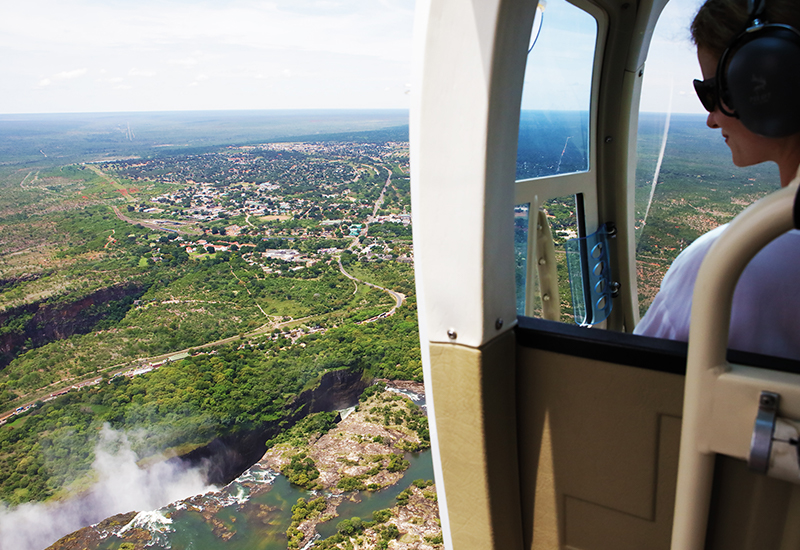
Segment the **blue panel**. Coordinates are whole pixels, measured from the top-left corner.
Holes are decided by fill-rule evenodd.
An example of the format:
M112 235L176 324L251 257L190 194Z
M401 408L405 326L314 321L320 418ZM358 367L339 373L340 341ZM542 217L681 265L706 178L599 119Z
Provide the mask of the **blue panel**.
M586 237L568 240L565 244L566 253L575 322L583 327L599 323L608 318L612 309L612 283L608 250L608 230L604 224L597 232Z

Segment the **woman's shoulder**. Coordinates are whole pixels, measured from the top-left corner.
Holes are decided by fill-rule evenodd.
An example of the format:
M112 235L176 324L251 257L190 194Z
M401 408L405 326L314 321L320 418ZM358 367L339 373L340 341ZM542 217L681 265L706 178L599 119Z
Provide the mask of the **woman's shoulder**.
M777 310L787 309L793 317L800 306L800 295L793 291L794 284L800 277L800 231L792 230L772 241L746 267L739 281L734 298L734 327L732 335L737 334L735 325L751 326L757 310L767 309L766 317L783 319L786 315L776 315ZM680 340L686 340L688 336L692 296L698 272L707 252L724 231L726 226L720 226L698 238L676 258L662 281L661 289L634 333ZM762 328L772 327L774 323L765 321ZM739 335L742 342L747 339Z
M693 282L696 277L697 272L708 251L727 227L726 223L700 236L679 254L670 267L662 283L662 290L665 284L669 285L670 279L690 277Z
M639 334L686 341L688 336L692 294L698 271L707 252L725 229L727 224L718 227L702 235L681 252L673 262L662 280L659 291L646 314L635 328L634 333Z

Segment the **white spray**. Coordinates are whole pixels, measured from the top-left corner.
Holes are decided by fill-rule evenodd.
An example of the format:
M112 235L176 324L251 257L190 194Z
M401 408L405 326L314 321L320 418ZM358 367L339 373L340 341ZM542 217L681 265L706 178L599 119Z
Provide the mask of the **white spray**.
M562 162L569 140L572 136L568 136L565 141L565 143L557 165L556 173L559 173L560 171L561 166Z
M651 188L647 205L642 223L642 227L646 226L646 221L651 207L662 163L664 157L668 134L670 124L672 103L673 87L673 82L671 82L668 106L667 115L663 135L661 147L658 158L651 186Z
M138 457L131 449L127 436L112 429L106 423L101 432L101 436L95 450L94 472L98 481L87 493L79 498L53 503L24 504L10 509L0 509L0 550L40 550L47 547L65 535L119 513L155 510L175 501L212 490L205 482L203 473L199 468L187 469L175 463L161 462L145 470L137 466Z

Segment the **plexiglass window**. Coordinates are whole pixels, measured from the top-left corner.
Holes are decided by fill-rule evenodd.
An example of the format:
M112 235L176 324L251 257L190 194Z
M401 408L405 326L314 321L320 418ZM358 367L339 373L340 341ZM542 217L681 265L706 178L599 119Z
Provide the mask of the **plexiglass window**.
M539 3L531 34L521 105L516 177L518 181L587 172L590 168L590 122L591 90L598 26L593 16L564 0L547 0ZM569 322L574 321L565 245L568 240L579 236L579 216L576 196L556 191L539 194L538 212L533 212L531 203L518 205L515 210L515 238L517 297L517 312L521 314ZM545 265L549 260L555 262L554 270ZM536 260L529 264L529 255L536 253Z
M664 9L654 31L645 67L640 106L637 147L638 160L635 187L636 225L636 258L640 315L644 315L658 292L665 273L680 253L701 235L729 221L751 203L778 187L779 178L775 164L768 163L742 168L733 166L730 151L718 131L706 127L707 115L693 89L692 80L702 78L696 55L688 30L691 15L697 8L696 0L671 0Z
M523 86L517 159L517 180L522 179L585 171L589 169L589 113L597 24L592 16L564 0L540 1L532 31Z

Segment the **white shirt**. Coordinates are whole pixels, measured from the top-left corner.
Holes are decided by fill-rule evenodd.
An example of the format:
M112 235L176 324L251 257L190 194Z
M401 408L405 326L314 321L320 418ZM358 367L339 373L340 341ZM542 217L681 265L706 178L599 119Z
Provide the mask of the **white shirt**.
M800 360L800 260L800 231L792 230L774 240L759 252L746 267L737 284L733 299L729 341L729 348ZM699 267L710 247L726 228L727 223L703 235L695 241L678 256L663 279L660 290L646 314L635 328L633 333L677 340L688 341L692 294Z

